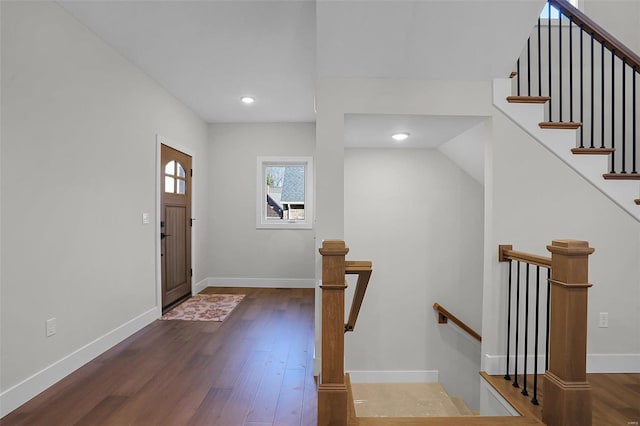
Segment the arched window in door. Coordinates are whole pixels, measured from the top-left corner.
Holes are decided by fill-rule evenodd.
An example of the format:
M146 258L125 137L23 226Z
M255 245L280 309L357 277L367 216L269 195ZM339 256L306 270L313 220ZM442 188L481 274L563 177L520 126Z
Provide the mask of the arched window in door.
M186 171L184 167L179 162L175 161L171 161L165 165L165 192L183 195L186 194Z

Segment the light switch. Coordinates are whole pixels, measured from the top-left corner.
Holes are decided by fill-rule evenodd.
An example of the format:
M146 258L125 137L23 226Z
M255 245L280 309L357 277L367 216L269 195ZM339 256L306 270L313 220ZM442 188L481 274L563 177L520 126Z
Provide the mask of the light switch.
M56 319L55 317L51 318L46 321L46 337L50 337L56 334L57 330L57 326Z
M150 222L150 217L149 213L142 213L142 223L145 224L149 224Z

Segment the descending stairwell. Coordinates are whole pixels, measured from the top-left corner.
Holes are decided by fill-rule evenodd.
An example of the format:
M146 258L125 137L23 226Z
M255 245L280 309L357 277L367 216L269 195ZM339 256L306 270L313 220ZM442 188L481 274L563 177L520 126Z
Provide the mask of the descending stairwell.
M450 396L440 383L435 382L431 383L352 383L352 391L357 417L440 417L469 416L474 415L463 400L459 397Z
M345 256L349 250L342 240L325 240L320 251L323 257L322 266L322 367L318 387L318 426L348 426L457 425L537 425L542 423L537 419L526 417L499 417L474 415L459 398L448 396L440 384L361 384L351 385L349 375L344 373L344 332L353 331L368 279L371 274L371 261L346 261ZM344 323L344 291L346 287L345 274L359 274L354 302L348 322ZM436 417L423 417L427 415Z
M350 402L348 420L346 424L350 426L419 426L440 425L458 426L477 425L482 426L517 425L540 425L539 420L531 417L507 417L481 416L477 413L472 412L461 398L449 396L445 389L438 383L379 383L351 384L347 374L346 379Z

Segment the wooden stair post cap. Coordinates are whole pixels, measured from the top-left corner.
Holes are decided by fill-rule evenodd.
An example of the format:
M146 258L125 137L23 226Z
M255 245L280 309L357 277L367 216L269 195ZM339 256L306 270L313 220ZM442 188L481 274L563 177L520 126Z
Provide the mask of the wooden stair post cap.
M551 245L548 245L547 248L550 252L570 256L574 256L587 255L592 254L596 249L589 247L589 243L587 241L573 240L567 239L569 240L553 240Z
M319 250L320 254L324 256L344 256L349 252L349 248L348 248L343 240L323 240L322 246Z

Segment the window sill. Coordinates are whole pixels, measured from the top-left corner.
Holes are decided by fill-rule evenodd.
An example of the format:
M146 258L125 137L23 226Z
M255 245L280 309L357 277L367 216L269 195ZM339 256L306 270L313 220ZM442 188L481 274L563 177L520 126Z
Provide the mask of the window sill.
M282 222L272 223L261 223L256 225L256 229L312 229L313 227L311 223L305 222L298 222L294 221L290 222L286 222Z

